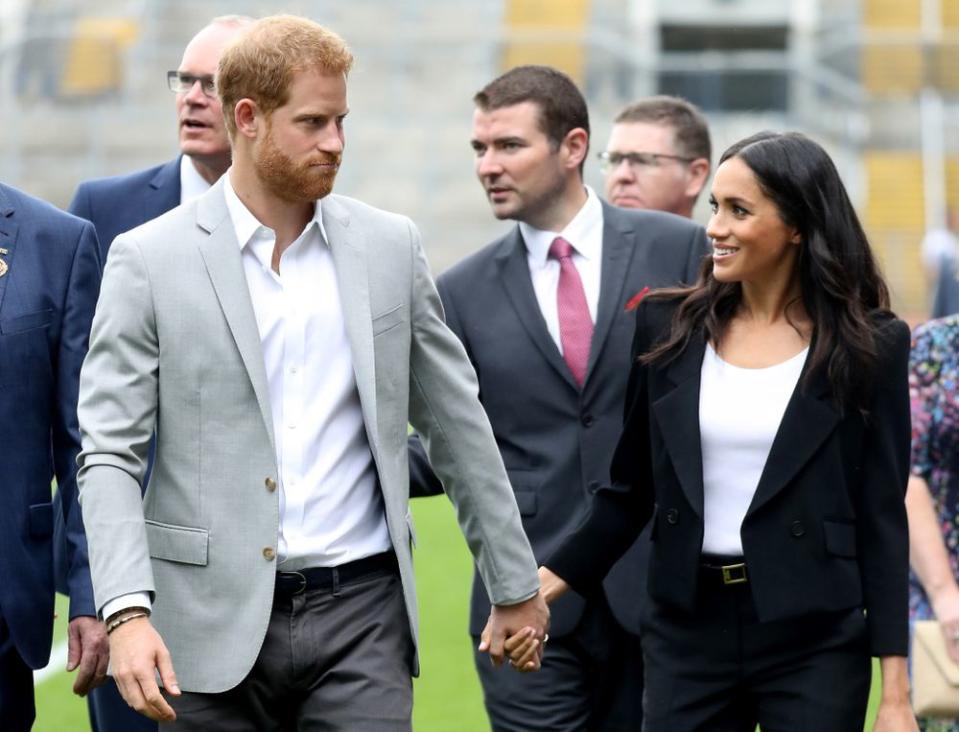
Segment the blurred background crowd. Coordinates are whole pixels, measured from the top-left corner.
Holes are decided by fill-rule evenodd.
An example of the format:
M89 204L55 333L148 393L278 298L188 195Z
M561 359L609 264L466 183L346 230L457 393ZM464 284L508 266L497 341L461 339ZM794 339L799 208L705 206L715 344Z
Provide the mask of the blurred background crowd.
M648 94L677 94L697 104L708 117L715 151L760 128L799 129L822 143L836 161L884 265L898 309L915 322L929 311L937 262L956 242L948 233L950 209L959 207L959 6L957 0L439 0L289 0L281 5L265 0L3 0L0 17L0 179L64 207L81 179L128 172L172 158L177 149L172 107L164 82L165 71L175 67L186 41L214 15L239 13L257 16L283 10L314 18L343 34L355 52L346 161L337 183L338 191L410 216L421 226L433 268L439 272L507 227L493 220L472 174L468 141L472 94L497 73L521 63L543 63L565 70L582 87L590 106L595 151L606 137L614 114L625 104ZM593 157L586 169L586 181L601 190L600 168ZM696 218L705 223L707 206L702 196Z

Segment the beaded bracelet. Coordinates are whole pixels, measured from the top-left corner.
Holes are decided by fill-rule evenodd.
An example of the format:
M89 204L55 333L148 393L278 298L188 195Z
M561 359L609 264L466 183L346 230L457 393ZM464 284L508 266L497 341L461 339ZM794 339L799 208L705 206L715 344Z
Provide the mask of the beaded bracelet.
M110 622L106 627L106 631L108 635L121 625L133 619L144 617L148 617L149 613L142 611L138 611L127 615L123 615Z

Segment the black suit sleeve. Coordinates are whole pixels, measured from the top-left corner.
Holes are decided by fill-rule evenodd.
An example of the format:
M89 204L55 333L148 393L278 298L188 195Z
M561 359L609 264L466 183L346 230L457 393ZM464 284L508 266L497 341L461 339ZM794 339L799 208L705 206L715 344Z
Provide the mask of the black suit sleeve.
M652 514L653 505L649 431L648 378L649 367L639 362L638 357L647 351L650 343L646 322L647 305L644 301L637 311L637 322L631 352L631 368L626 391L624 426L613 457L611 472L611 484L598 490L590 504L589 512L581 524L546 561L545 565L583 595L599 590L602 581L613 565L634 542Z
M861 479L855 493L858 531L858 552L872 656L908 655L908 528L904 500L909 471L911 429L908 385L909 329L903 321L895 320L886 326L879 344L880 361L877 373L877 388L867 417L864 441L858 472Z
M86 222L82 227L74 256L63 309L56 367L56 408L52 430L52 451L65 528L67 571L67 587L70 600L70 618L96 615L85 536L77 495L76 474L76 459L81 447L77 415L80 369L87 351L89 334L99 291L100 262L97 238L92 225Z

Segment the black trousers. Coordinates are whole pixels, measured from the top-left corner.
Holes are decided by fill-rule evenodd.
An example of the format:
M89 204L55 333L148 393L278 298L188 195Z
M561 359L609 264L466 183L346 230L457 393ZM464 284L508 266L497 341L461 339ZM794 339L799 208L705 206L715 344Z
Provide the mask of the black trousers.
M4 618L0 614L0 728L5 732L29 732L35 719L35 707L32 670L26 665L15 646Z
M639 638L627 632L616 622L603 597L590 600L578 627L567 636L551 638L546 646L541 670L523 675L505 665L495 669L491 664L488 655L475 651L479 638L473 638L475 662L484 692L484 701L493 732L639 732L642 722L642 690L643 666Z
M642 642L646 666L645 732L754 732L758 723L764 732L846 732L863 729L871 677L871 661L862 609L762 623L757 618L749 583L724 585L719 570L700 568L697 609L690 615L650 600L644 619Z

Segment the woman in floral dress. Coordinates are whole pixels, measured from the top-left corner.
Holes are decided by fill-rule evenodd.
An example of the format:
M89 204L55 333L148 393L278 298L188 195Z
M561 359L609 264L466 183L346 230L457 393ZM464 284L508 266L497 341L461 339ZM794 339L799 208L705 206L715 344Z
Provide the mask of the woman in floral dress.
M915 330L910 361L910 392L912 408L912 472L906 497L910 534L910 560L913 570L910 580L910 621L938 618L951 658L959 664L959 587L956 580L959 568L959 317L952 316L924 324ZM919 719L920 729L926 732L959 732L959 720Z

